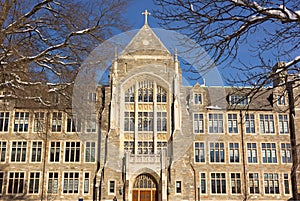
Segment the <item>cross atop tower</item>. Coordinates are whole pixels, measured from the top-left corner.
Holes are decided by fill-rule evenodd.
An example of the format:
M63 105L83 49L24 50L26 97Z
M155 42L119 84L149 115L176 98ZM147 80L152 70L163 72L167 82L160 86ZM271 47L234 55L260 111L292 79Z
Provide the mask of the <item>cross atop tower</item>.
M144 16L145 14L145 24L148 24L148 15L152 14L151 13L147 11L147 9L143 12L142 13Z

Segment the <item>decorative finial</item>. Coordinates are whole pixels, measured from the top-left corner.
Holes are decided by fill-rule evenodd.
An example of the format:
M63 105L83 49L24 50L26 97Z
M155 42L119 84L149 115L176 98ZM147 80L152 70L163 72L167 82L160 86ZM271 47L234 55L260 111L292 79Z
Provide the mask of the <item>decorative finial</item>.
M152 14L151 13L147 11L147 9L143 12L142 13L144 16L145 14L145 25L148 24L148 15Z
M175 58L175 61L178 61L178 55L177 48L175 48L175 56L174 54Z
M117 52L117 48L116 46L114 50L115 55L115 59L116 61L118 57Z

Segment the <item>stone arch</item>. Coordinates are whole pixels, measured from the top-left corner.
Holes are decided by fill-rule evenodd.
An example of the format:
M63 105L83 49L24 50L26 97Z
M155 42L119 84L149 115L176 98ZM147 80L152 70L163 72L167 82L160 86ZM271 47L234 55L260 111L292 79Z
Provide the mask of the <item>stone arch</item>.
M127 89L136 83L136 81L144 80L145 78L151 80L155 81L157 84L158 85L162 87L167 91L169 92L172 91L171 84L166 80L162 77L158 75L151 73L144 72L140 72L140 73L135 74L128 77L122 81L121 88L122 91L121 92Z
M132 196L132 200L135 201L143 201L147 200L151 201L155 201L159 200L160 192L159 194L161 187L160 178L158 174L154 171L148 168L142 168L132 175L131 182Z
M157 189L158 187L158 185L154 177L150 174L146 173L143 173L141 174L136 177L134 182L133 185L134 188L153 188Z
M160 180L160 178L159 174L155 171L149 168L142 168L140 169L133 174L132 177L132 178L136 179L135 178L142 174L148 174L152 176L156 181L158 184Z

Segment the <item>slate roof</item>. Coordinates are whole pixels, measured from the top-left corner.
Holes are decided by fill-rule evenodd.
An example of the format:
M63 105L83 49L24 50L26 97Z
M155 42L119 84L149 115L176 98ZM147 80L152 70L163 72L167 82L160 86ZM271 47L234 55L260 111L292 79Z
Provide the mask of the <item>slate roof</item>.
M160 40L150 27L146 24L138 31L138 32L133 38L131 41L120 54L119 57L121 57L125 55L130 55L134 54L141 55L164 55L166 54L171 55L167 48L165 46Z
M274 105L273 88L264 88L260 89L254 93L254 88L245 87L237 88L239 87L216 86L201 86L201 92L203 95L203 99L204 103L203 107L209 108L210 107L215 108L219 108L223 110L262 110L269 111L274 110ZM244 95L249 97L249 105L231 105L229 97L231 95ZM181 89L183 94L187 96L191 95L191 90L195 92L199 91L199 86L195 86L191 87L183 86ZM191 99L194 97L188 97L185 99Z

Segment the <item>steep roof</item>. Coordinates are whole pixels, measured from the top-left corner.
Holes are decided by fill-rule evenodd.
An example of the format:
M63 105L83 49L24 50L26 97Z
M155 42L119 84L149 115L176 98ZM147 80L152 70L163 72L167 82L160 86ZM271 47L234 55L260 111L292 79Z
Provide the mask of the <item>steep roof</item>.
M248 110L257 111L255 110L264 111L270 111L275 109L273 103L274 103L273 92L273 88L263 88L258 91L253 95L253 89L245 87L238 88L238 87L213 86L200 86L198 83L194 86L184 86L181 88L182 94L186 95L191 94L191 91L199 92L200 88L204 95L203 98L207 99L206 100L207 105L204 105L204 107L209 106L215 106L221 109L230 110ZM249 104L245 105L231 105L228 97L232 95L244 95L250 98L249 100ZM287 108L280 108L284 111Z
M130 55L159 55L164 54L171 55L167 48L165 46L149 26L148 24L145 24L138 32L133 38L129 44L124 49L119 56Z

